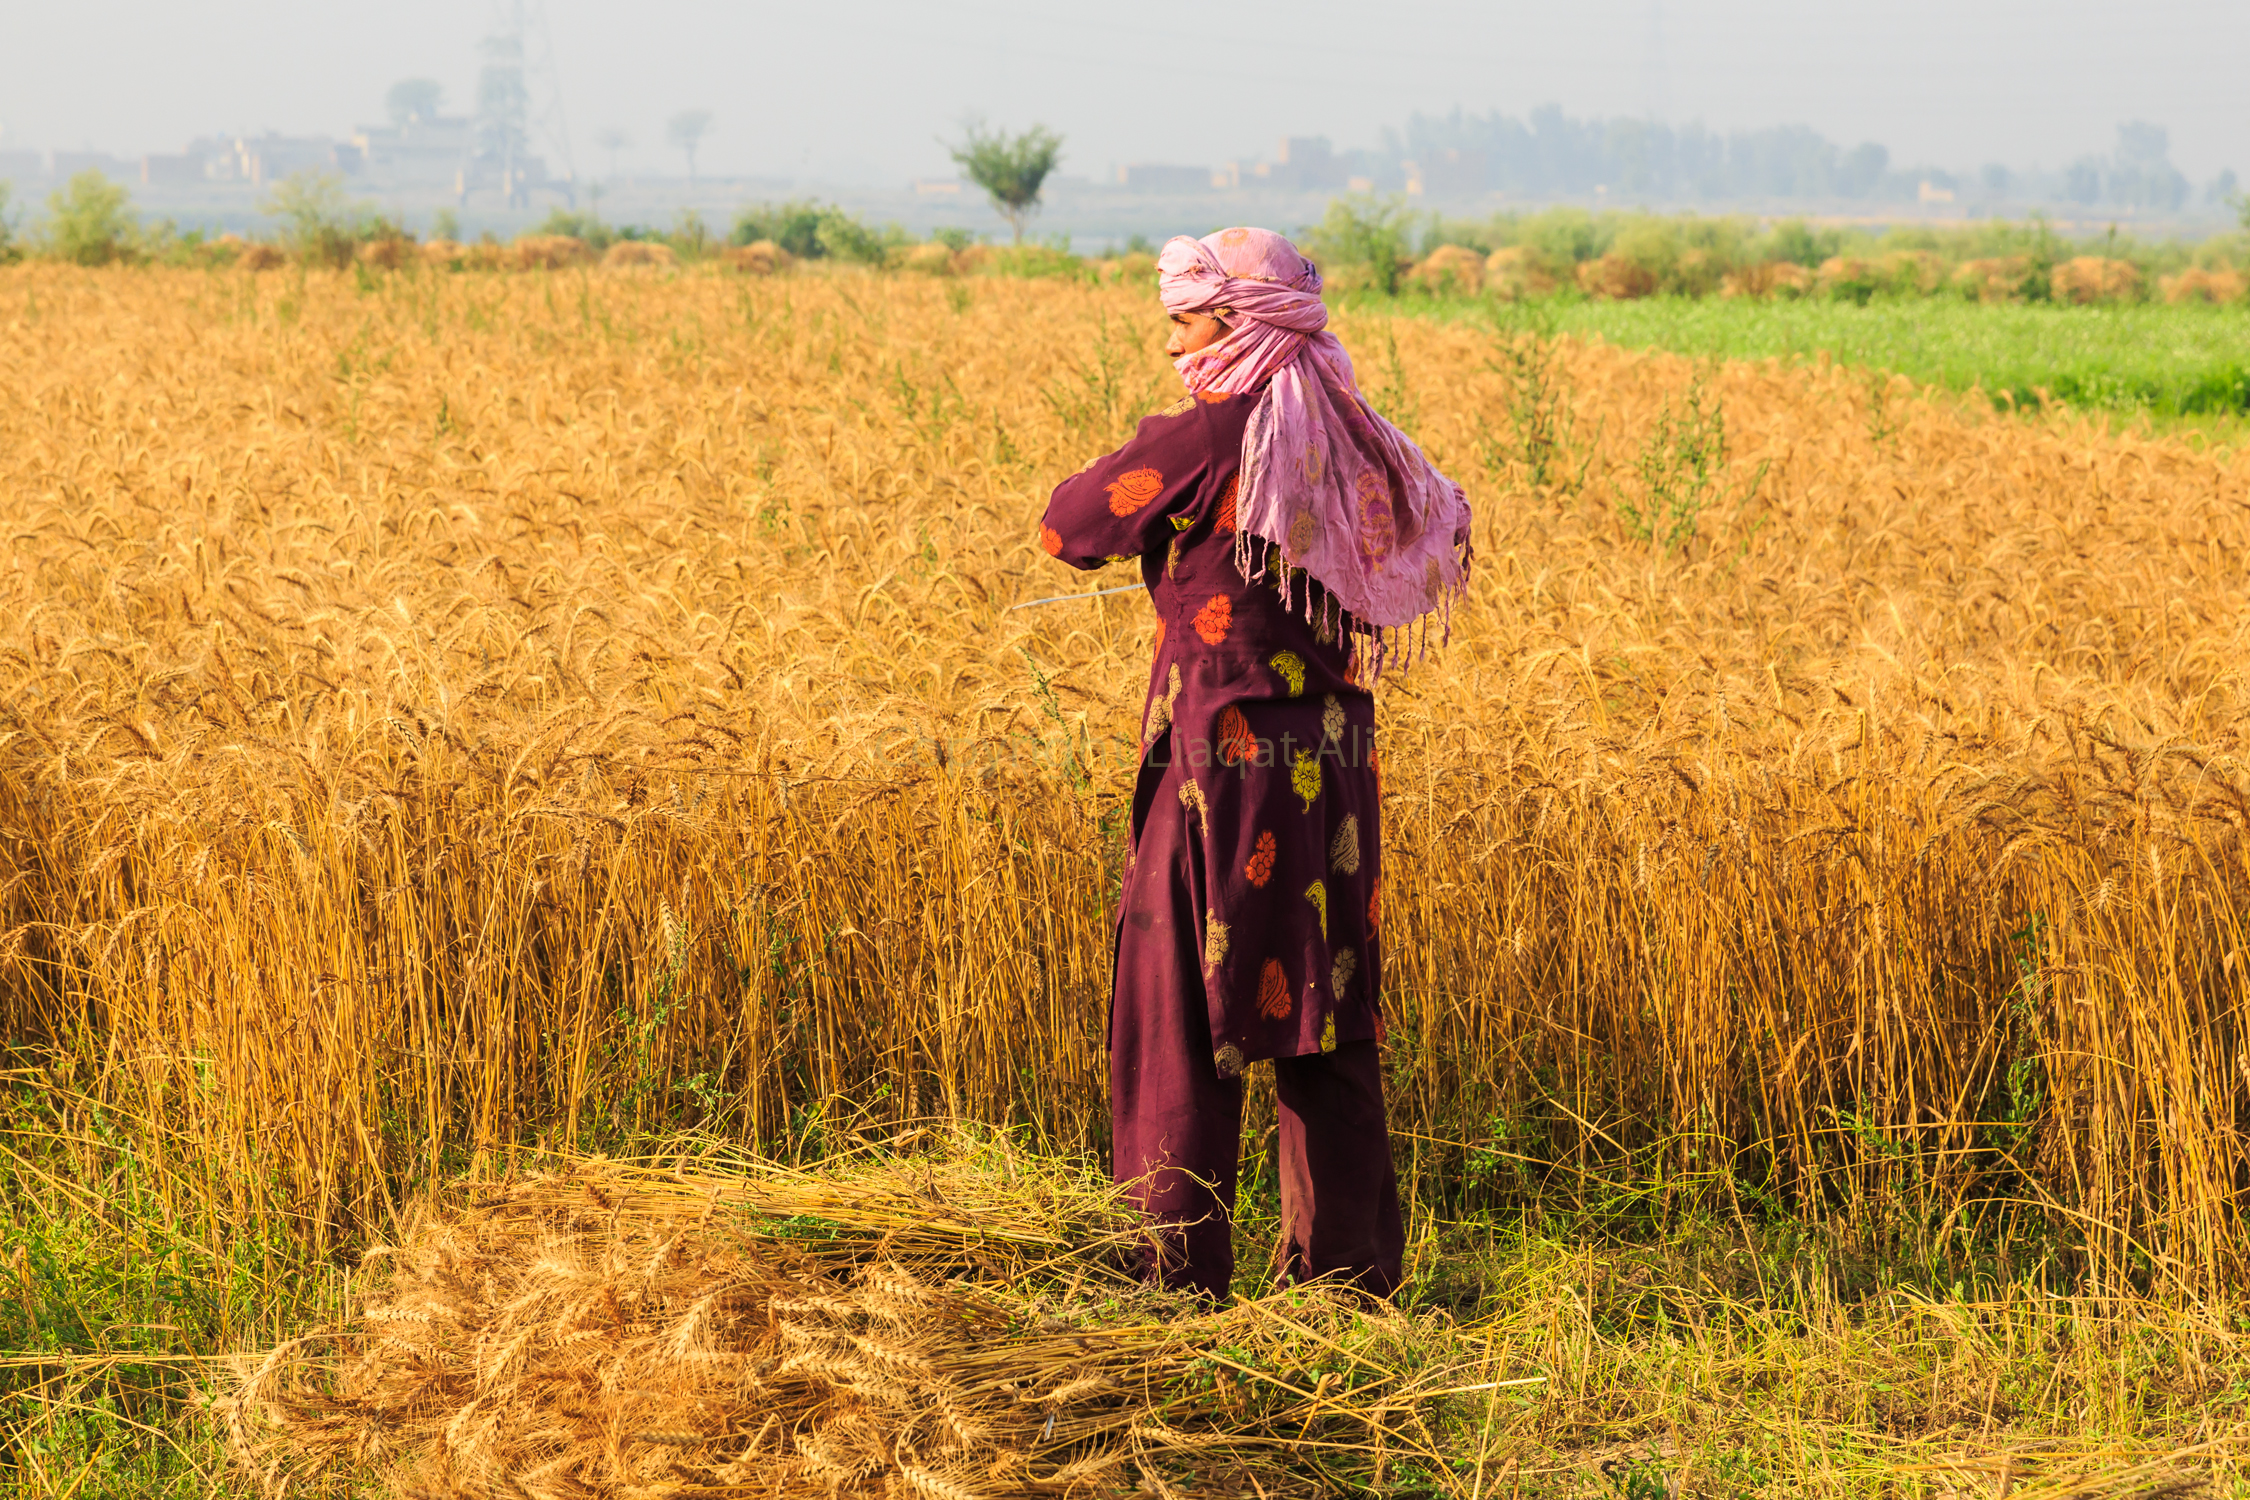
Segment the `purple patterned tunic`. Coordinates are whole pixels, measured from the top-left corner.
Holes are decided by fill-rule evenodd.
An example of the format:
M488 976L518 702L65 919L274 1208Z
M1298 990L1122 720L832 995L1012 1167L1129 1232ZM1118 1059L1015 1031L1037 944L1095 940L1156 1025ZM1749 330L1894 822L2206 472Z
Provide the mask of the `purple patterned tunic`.
M1039 532L1046 551L1083 570L1137 557L1159 621L1133 811L1131 852L1117 914L1118 1004L1149 985L1199 985L1218 1075L1231 1078L1249 1061L1330 1052L1340 1043L1379 1037L1379 779L1372 696L1355 682L1354 635L1313 586L1296 573L1294 607L1282 596L1291 576L1275 561L1271 577L1246 583L1235 560L1235 494L1244 430L1259 395L1189 398L1141 422L1133 440L1056 488Z

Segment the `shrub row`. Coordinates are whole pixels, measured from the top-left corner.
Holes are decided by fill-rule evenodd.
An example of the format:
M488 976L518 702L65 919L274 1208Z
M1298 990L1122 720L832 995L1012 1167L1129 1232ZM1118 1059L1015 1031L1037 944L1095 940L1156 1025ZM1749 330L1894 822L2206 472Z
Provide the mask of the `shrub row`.
M1440 245L1408 269L1404 281L1421 291L1442 295L1489 295L1514 300L1550 295L1567 287L1601 299L1633 299L1665 293L1695 297L1797 298L1814 296L1864 302L1878 296L1930 296L1949 293L1987 304L2044 300L2075 305L2142 301L2153 293L2168 302L2234 303L2250 295L2250 279L2230 265L2187 266L2154 282L2130 259L2081 254L2045 266L2030 254L1971 258L1955 263L1930 250L1897 250L1874 256L1833 255L1811 268L1789 260L1759 260L1729 268L1706 251L1688 250L1669 266L1657 266L1615 250L1575 264L1557 264L1529 246L1510 246L1482 255L1468 246Z

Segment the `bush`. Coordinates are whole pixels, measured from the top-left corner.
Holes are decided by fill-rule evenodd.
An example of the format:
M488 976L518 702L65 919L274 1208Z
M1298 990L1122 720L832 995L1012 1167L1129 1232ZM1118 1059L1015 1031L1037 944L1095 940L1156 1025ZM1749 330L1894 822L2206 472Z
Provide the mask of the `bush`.
M342 176L336 173L307 170L291 174L277 182L261 207L263 212L282 221L281 245L300 262L341 268L350 265L361 242L377 238L404 238L404 229L383 222L370 205L347 199Z
M49 196L45 240L50 254L76 264L94 266L132 258L139 224L129 209L128 190L91 168L72 177L67 184Z
M0 182L0 264L9 264L20 256L14 240L14 223L10 208L11 191L8 182Z
M905 234L894 225L878 231L836 206L806 200L744 208L736 217L729 239L737 247L768 241L795 259L837 259L879 265L891 249L908 243ZM953 231L962 241L950 248L964 248L969 238L964 231Z
M1375 290L1395 296L1404 272L1413 264L1411 249L1414 219L1401 197L1382 201L1370 195L1334 198L1320 224L1304 236L1306 252L1315 259L1359 272Z

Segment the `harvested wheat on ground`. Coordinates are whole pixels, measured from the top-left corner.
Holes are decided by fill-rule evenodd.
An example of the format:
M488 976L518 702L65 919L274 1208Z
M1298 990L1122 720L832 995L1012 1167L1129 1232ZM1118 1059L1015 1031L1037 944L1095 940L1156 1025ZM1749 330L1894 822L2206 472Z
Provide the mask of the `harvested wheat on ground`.
M378 1290L343 1324L240 1361L223 1405L236 1458L276 1494L335 1475L373 1475L400 1496L917 1496L1322 1493L1335 1471L1443 1467L1427 1417L1451 1398L1494 1388L1446 1328L1370 1313L1367 1299L1317 1289L1253 1300L1219 1312L1147 1289L1134 1268L1146 1230L1104 1189L997 1144L849 1160L821 1171L601 1162L484 1185L466 1208L431 1216L367 1262Z

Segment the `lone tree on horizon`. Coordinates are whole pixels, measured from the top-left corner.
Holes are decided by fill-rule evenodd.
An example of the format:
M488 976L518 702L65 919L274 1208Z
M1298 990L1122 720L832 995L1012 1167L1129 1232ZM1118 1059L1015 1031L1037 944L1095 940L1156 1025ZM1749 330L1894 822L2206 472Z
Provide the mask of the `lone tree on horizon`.
M629 134L619 127L613 125L602 128L594 137L594 145L609 155L609 177L614 180L617 175L619 152L633 144Z
M944 143L966 177L986 192L996 210L1011 223L1015 243L1020 246L1027 220L1038 210L1043 183L1059 162L1063 137L1040 124L1012 137L1000 130L987 132L980 121L972 120L965 125L965 138L960 144Z
M709 109L695 108L683 111L673 117L667 125L667 136L671 144L683 151L687 157L689 181L692 185L696 178L695 159L697 148L712 123L712 113Z

